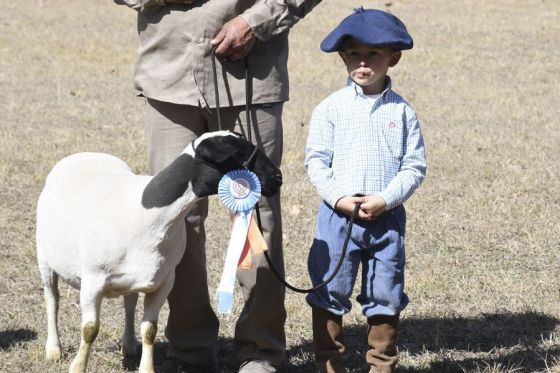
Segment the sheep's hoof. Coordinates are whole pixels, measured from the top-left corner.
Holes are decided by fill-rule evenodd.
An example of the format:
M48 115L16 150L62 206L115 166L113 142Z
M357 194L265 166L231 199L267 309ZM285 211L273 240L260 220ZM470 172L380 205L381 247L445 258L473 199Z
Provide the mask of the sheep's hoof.
M137 347L139 343L135 338L134 340L126 343L123 342L121 346L121 353L124 357L129 358L133 358L137 356Z
M60 360L61 356L61 347L59 346L50 346L52 347L47 346L45 350L46 354L46 359L49 360Z
M69 369L69 373L86 373L86 368L85 361L82 359L75 358L72 362Z

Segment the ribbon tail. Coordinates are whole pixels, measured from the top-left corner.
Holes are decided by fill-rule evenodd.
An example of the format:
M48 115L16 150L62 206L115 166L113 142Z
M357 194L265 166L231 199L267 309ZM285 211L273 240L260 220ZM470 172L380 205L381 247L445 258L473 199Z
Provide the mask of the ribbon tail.
M258 224L254 215L252 215L248 231L248 239L253 252L256 255L261 255L264 251L268 250L267 244L258 226Z
M239 259L238 266L238 268L247 270L252 268L252 263L251 246L248 238L247 238L244 245L243 250Z
M262 255L262 253L268 249L266 242L259 228L254 214L252 214L251 219L249 225L247 237L238 265L239 269L252 269L252 256Z
M251 210L247 212L242 212L234 216L232 231L226 255L224 267L219 285L217 289L218 307L218 312L223 313L230 314L233 307L233 294L236 278L237 266L241 255L244 249L252 214Z

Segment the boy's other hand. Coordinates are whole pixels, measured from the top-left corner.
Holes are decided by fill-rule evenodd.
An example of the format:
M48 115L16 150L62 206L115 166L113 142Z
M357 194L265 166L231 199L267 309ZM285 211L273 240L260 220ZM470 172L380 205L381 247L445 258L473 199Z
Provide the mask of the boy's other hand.
M364 201L360 207L361 213L363 213L365 217L362 219L368 220L372 220L374 219L385 211L387 206L385 200L381 196L377 195L372 195L363 197Z

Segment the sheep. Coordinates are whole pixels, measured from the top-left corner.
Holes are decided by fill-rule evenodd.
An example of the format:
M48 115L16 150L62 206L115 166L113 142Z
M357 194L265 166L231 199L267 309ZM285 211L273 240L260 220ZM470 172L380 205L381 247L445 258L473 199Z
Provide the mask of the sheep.
M204 134L192 143L166 168L154 176L135 175L126 163L115 156L99 153L77 153L60 160L50 172L38 200L36 236L38 265L44 288L48 322L48 332L45 347L46 358L52 360L60 359L61 347L58 332L58 314L59 304L58 277L80 291L80 305L82 314L80 346L68 372L85 372L92 343L98 334L100 305L103 297L124 296L125 320L122 346L123 354L134 355L137 343L134 330L134 314L139 291L145 293L143 318L141 323L142 353L139 372L154 372L153 349L159 313L173 285L176 267L185 251L186 235L184 219L194 201L205 196L216 194L221 177L230 170L246 167L256 174L261 183L261 193L266 196L274 195L283 183L280 169L256 147L237 134L227 131L217 131Z

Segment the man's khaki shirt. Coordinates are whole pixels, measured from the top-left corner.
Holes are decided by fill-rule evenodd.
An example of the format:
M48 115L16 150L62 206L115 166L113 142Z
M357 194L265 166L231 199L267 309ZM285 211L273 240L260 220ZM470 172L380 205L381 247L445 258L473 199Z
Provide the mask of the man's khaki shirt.
M155 0L113 0L119 4L126 5L138 11L138 24L139 42L134 81L137 94L160 101L206 107L215 107L215 99L211 60L211 41L226 22L239 15L248 23L258 40L248 56L248 68L252 84L252 103L282 102L288 100L289 88L287 67L288 51L288 29L304 16L321 0L201 0L192 5L178 4L168 4ZM220 102L221 106L245 105L245 72L243 60L232 62L219 57L216 61Z

